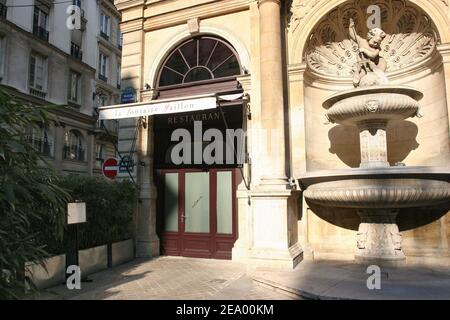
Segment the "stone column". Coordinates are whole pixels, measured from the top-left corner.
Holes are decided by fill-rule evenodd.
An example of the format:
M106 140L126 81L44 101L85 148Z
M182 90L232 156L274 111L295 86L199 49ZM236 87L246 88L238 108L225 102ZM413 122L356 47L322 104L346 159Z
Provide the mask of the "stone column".
M156 208L157 190L154 181L153 169L154 157L154 145L153 122L153 117L146 117L141 128L139 130L139 146L138 150L139 180L140 189L138 213L137 219L136 246L136 253L137 257L155 257L159 256L160 248L160 242L156 232L156 218L157 212ZM150 101L154 96L154 92L141 93L142 101Z
M280 0L260 0L258 3L259 7L260 21L260 46L261 80L261 129L262 127L264 153L263 158L264 171L262 177L262 183L266 184L285 185L287 180L286 176L285 165L284 107L283 94L282 50L281 37Z
M260 45L261 93L261 130L258 134L263 154L260 163L255 163L262 176L260 185L251 188L251 231L250 250L248 265L250 269L260 268L293 269L302 257L302 251L298 241L297 210L299 193L292 190L286 178L285 135L282 59L280 4L280 0L259 0Z

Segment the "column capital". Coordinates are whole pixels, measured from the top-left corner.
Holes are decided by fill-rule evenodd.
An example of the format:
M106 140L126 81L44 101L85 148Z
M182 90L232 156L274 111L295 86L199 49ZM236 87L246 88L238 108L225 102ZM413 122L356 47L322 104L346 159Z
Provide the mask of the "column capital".
M279 0L260 0L256 1L258 2L258 7L259 7L264 4L267 3L271 2L275 3L280 6L281 6L281 1Z
M437 46L437 49L439 53L440 53L443 58L443 62L446 63L450 63L450 43L445 43Z
M247 74L245 75L241 75L237 77L237 80L241 86L244 92L244 94L246 93L251 94L251 83L252 85L251 79L251 75Z
M302 63L300 64L292 64L288 65L288 74L289 82L292 82L303 81L303 76L307 68L307 64L306 63Z
M158 95L158 90L154 89L149 89L147 90L141 90L140 93L140 101L143 102L149 102L153 100L155 100Z

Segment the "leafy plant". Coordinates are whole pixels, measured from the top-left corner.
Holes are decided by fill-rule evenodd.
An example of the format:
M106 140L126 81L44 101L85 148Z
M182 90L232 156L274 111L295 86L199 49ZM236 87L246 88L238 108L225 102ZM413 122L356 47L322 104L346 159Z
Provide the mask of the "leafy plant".
M53 255L67 253L69 233L66 226L67 203L74 200L81 200L87 203L87 223L80 225L80 249L88 248L127 239L132 236L131 223L137 194L134 185L128 181L109 182L101 177L92 177L77 175L63 175L51 169L45 161L27 140L25 134L26 128L48 125L54 119L51 112L54 107L43 107L26 105L0 90L0 299L17 299L24 293L25 281L31 289L36 289L32 282L24 276L27 263L39 263L44 267L43 260Z
M52 119L50 112L52 107L42 107L26 105L0 90L0 299L9 299L16 298L23 292L24 284L24 274L26 261L38 263L48 256L44 246L39 241L39 232L45 230L52 233L57 237L62 237L63 231L65 209L70 197L63 189L59 187L51 177L42 175L42 168L45 164L33 147L28 143L24 133L26 128L35 127L48 124ZM32 225L46 220L54 222L50 226L42 225L40 229L33 231ZM34 284L28 283L33 288Z

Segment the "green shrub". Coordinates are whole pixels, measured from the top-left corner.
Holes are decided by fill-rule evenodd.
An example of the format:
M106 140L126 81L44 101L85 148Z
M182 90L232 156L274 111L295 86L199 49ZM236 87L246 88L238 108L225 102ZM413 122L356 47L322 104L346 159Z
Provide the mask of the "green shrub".
M133 183L127 180L111 182L102 177L91 177L71 174L63 178L61 185L63 188L67 189L73 199L86 202L86 208L87 222L79 225L79 239L80 249L83 249L128 239L132 237L132 228L131 223L137 194Z

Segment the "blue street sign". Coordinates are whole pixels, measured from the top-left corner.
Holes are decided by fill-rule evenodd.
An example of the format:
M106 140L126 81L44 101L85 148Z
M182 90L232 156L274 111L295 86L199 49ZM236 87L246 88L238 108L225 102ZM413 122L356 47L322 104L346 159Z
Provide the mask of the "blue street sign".
M128 88L124 90L121 95L121 103L123 104L130 103L134 103L135 101L135 96L134 91L132 88Z

